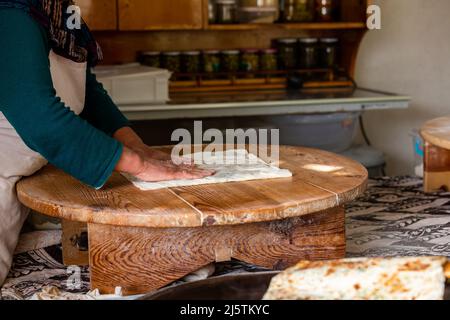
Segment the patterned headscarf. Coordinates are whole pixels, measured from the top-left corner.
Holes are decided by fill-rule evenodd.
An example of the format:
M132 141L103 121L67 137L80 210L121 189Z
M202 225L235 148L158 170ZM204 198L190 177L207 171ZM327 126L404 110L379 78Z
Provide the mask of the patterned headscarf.
M26 11L41 25L46 29L49 39L51 47L56 54L60 55L76 62L88 62L91 66L95 66L103 57L100 46L96 42L87 25L82 20L80 29L74 29L70 28L67 22L72 13L67 13L68 7L74 4L73 0L0 0L0 8L5 7L12 7L22 9Z

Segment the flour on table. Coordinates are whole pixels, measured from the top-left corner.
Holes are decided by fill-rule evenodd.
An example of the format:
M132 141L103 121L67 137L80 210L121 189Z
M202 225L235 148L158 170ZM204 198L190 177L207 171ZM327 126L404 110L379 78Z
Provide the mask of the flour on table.
M190 180L176 180L160 182L146 182L126 174L123 175L132 182L135 186L144 191L161 189L165 188L211 184L267 179L282 178L292 177L292 173L288 170L279 168L275 166L268 164L261 159L242 148L237 150L231 150L212 152L202 152L184 156L186 159L202 159L202 164L198 165L199 168L214 170L216 173L212 176L200 179Z

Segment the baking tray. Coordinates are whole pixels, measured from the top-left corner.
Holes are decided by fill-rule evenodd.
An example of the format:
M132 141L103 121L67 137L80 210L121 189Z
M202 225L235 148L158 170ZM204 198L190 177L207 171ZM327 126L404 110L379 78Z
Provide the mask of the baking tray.
M153 293L141 297L140 300L203 300L261 300L268 288L271 280L271 279L280 272L261 272L257 273L253 273L237 274L215 277L200 281L188 283L166 288ZM450 286L446 287L445 300L450 300Z

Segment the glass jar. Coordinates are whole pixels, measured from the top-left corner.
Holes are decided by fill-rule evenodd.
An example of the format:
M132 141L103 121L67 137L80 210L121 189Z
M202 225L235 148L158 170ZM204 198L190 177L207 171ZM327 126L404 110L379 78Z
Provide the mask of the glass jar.
M235 72L239 71L239 51L237 50L225 50L227 51L222 51L221 56L221 65L222 71L227 72Z
M236 23L237 19L237 4L236 0L216 0L216 22L220 24L231 24Z
M279 17L279 0L239 0L238 19L240 23L274 23Z
M214 24L216 21L216 13L217 11L216 6L216 2L213 0L209 0L208 3L208 21L210 24Z
M276 71L278 68L277 55L278 51L275 49L270 48L270 49L261 50L260 61L260 69L263 71Z
M285 0L283 15L283 21L288 22L310 22L314 21L315 13L315 0Z
M331 68L335 67L338 63L338 51L339 39L337 38L324 38L320 39L320 49L319 58L320 66L324 68Z
M164 52L162 55L162 59L161 60L163 68L175 73L179 73L181 70L180 66L181 66L180 56L180 52L172 51L168 52Z
M197 73L199 72L200 60L200 51L187 51L182 53L181 58L181 71L184 73Z
M293 38L289 38L285 39L277 39L278 55L278 65L281 69L285 70L289 70L297 68L297 39Z
M259 59L258 50L256 49L246 49L241 52L241 70L247 72L252 72L259 71ZM254 76L253 74L249 74L248 77Z
M146 52L142 52L140 55L140 63L147 66L156 68L160 68L161 66L161 53L158 51L150 51Z
M240 0L238 4L242 7L278 7L279 1L280 0Z
M305 69L309 69L316 68L318 63L318 55L317 51L318 39L316 38L299 38L298 56L299 62L299 67Z
M202 71L205 73L215 73L220 71L220 58L219 51L215 50L208 50L203 52L202 61Z
M335 20L337 13L337 4L336 0L316 0L316 18L318 22L330 22Z

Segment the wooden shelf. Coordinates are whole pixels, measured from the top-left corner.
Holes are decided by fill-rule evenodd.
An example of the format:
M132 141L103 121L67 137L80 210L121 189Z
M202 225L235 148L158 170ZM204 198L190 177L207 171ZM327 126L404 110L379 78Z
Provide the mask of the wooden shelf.
M274 27L274 24L213 24L206 26L206 29L209 30L253 30L271 27Z
M222 72L214 74L215 79L211 79L212 74L204 73L175 73L175 79L170 82L170 93L181 92L192 92L233 91L263 90L278 89L286 89L288 82L288 78L294 74L306 81L302 85L303 88L320 88L343 87L354 87L354 84L347 75L344 69L324 68L309 69L266 71L242 72Z
M364 22L333 22L331 23L289 23L281 24L282 27L286 29L299 30L334 30L357 29L366 29L367 27Z
M247 92L253 90L258 90L262 92L265 90L272 90L276 89L281 90L286 90L286 79L276 79L272 83L262 84L250 84L228 85L214 87L204 86L203 87L195 86L195 83L191 83L190 87L188 81L185 85L181 84L172 84L170 87L170 94L179 93L192 93L196 92L199 93L203 92L210 93L214 91L223 93L224 92L234 91L239 92ZM309 82L305 82L302 89L321 89L352 88L353 83L350 81L313 81Z
M363 22L341 22L321 23L318 22L314 23L285 23L263 24L212 24L207 26L206 29L209 30L257 30L266 28L280 28L288 30L335 30L358 29L365 29L367 25Z

